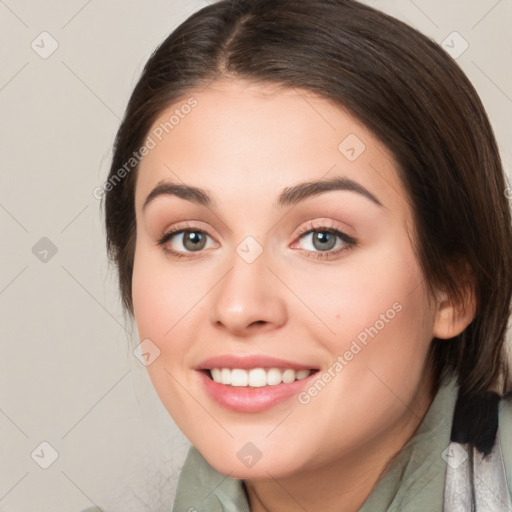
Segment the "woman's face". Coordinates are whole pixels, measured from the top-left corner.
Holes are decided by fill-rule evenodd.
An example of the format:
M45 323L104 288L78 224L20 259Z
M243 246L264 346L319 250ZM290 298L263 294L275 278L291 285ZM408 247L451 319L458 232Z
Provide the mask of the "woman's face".
M147 368L158 395L181 430L215 469L236 478L277 478L356 456L399 438L429 405L431 383L426 365L427 352L435 331L436 313L426 291L412 245L413 229L412 215L391 154L360 122L327 100L301 90L279 90L240 81L222 81L190 95L163 113L149 132L148 151L140 165L136 189L137 232L133 278L133 302L139 334L149 354Z

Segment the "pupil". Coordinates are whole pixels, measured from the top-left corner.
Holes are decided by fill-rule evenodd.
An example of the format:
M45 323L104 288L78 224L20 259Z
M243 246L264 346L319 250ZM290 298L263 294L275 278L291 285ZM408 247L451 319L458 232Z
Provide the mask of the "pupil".
M190 232L185 234L184 241L184 245L187 249L192 251L202 249L205 244L205 240L202 233L196 232Z
M313 240L313 244L316 249L323 250L327 250L332 249L335 245L336 238L332 233L326 232L318 232L314 234ZM324 245L321 244L328 244Z

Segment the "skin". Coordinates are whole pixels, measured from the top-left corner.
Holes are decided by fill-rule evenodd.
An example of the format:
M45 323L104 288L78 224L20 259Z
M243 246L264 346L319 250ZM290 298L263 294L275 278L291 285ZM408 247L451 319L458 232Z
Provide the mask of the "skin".
M212 466L223 474L244 480L252 511L293 511L299 503L304 509L334 511L343 503L345 512L356 511L368 496L390 460L412 436L430 406L434 393L426 356L433 337L448 338L460 333L472 319L474 308L456 309L441 289L432 297L427 293L413 247L414 235L412 212L391 154L365 127L341 107L308 92L226 79L194 92L164 112L153 126L165 122L176 108L193 95L198 105L141 161L136 188L137 237L133 275L133 303L140 339L148 338L160 349L160 356L147 368L155 389L177 425ZM359 335L397 302L402 308L310 402L304 405L294 397L261 413L240 413L223 408L208 396L195 369L202 360L220 354L263 354L298 362L325 372ZM293 206L275 207L276 198L286 188L304 181L327 179L339 176L351 178L377 197L381 206L354 191L338 190L312 196ZM142 208L147 196L161 180L207 188L216 203L208 208L172 195L158 196ZM157 243L170 227L182 226L208 233L206 246L200 251L188 250L179 234L164 246L186 255L178 259ZM313 243L313 234L298 236L300 227L320 229L327 226L345 232L358 241L351 249L339 238L334 249L324 251ZM250 234L260 245L264 252L250 265L236 253L237 246ZM349 134L355 134L367 147L353 163L337 148ZM245 466L236 454L249 441L263 454L252 468Z

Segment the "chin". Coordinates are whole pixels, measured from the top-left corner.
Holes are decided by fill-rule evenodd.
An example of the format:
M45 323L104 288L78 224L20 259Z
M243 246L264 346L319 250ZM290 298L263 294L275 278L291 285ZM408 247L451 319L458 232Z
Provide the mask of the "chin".
M201 452L203 456L213 468L223 475L238 479L257 479L284 478L300 470L297 466L297 459L289 460L274 450L271 458L266 458L264 454L259 455L251 446L240 449L234 456L226 456L226 452L210 454Z

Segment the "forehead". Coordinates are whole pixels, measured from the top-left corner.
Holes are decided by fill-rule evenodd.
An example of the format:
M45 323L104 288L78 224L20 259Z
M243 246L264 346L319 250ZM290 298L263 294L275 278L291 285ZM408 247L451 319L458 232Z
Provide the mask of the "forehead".
M272 202L283 188L299 182L345 176L378 193L383 203L399 205L406 202L406 196L399 179L393 157L384 145L360 122L342 107L309 91L241 81L222 81L213 83L205 89L193 91L162 112L153 124L148 134L153 147L140 163L137 180L136 201L138 208L156 184L163 181L182 182L210 190L214 196L251 192L254 197L260 192Z

